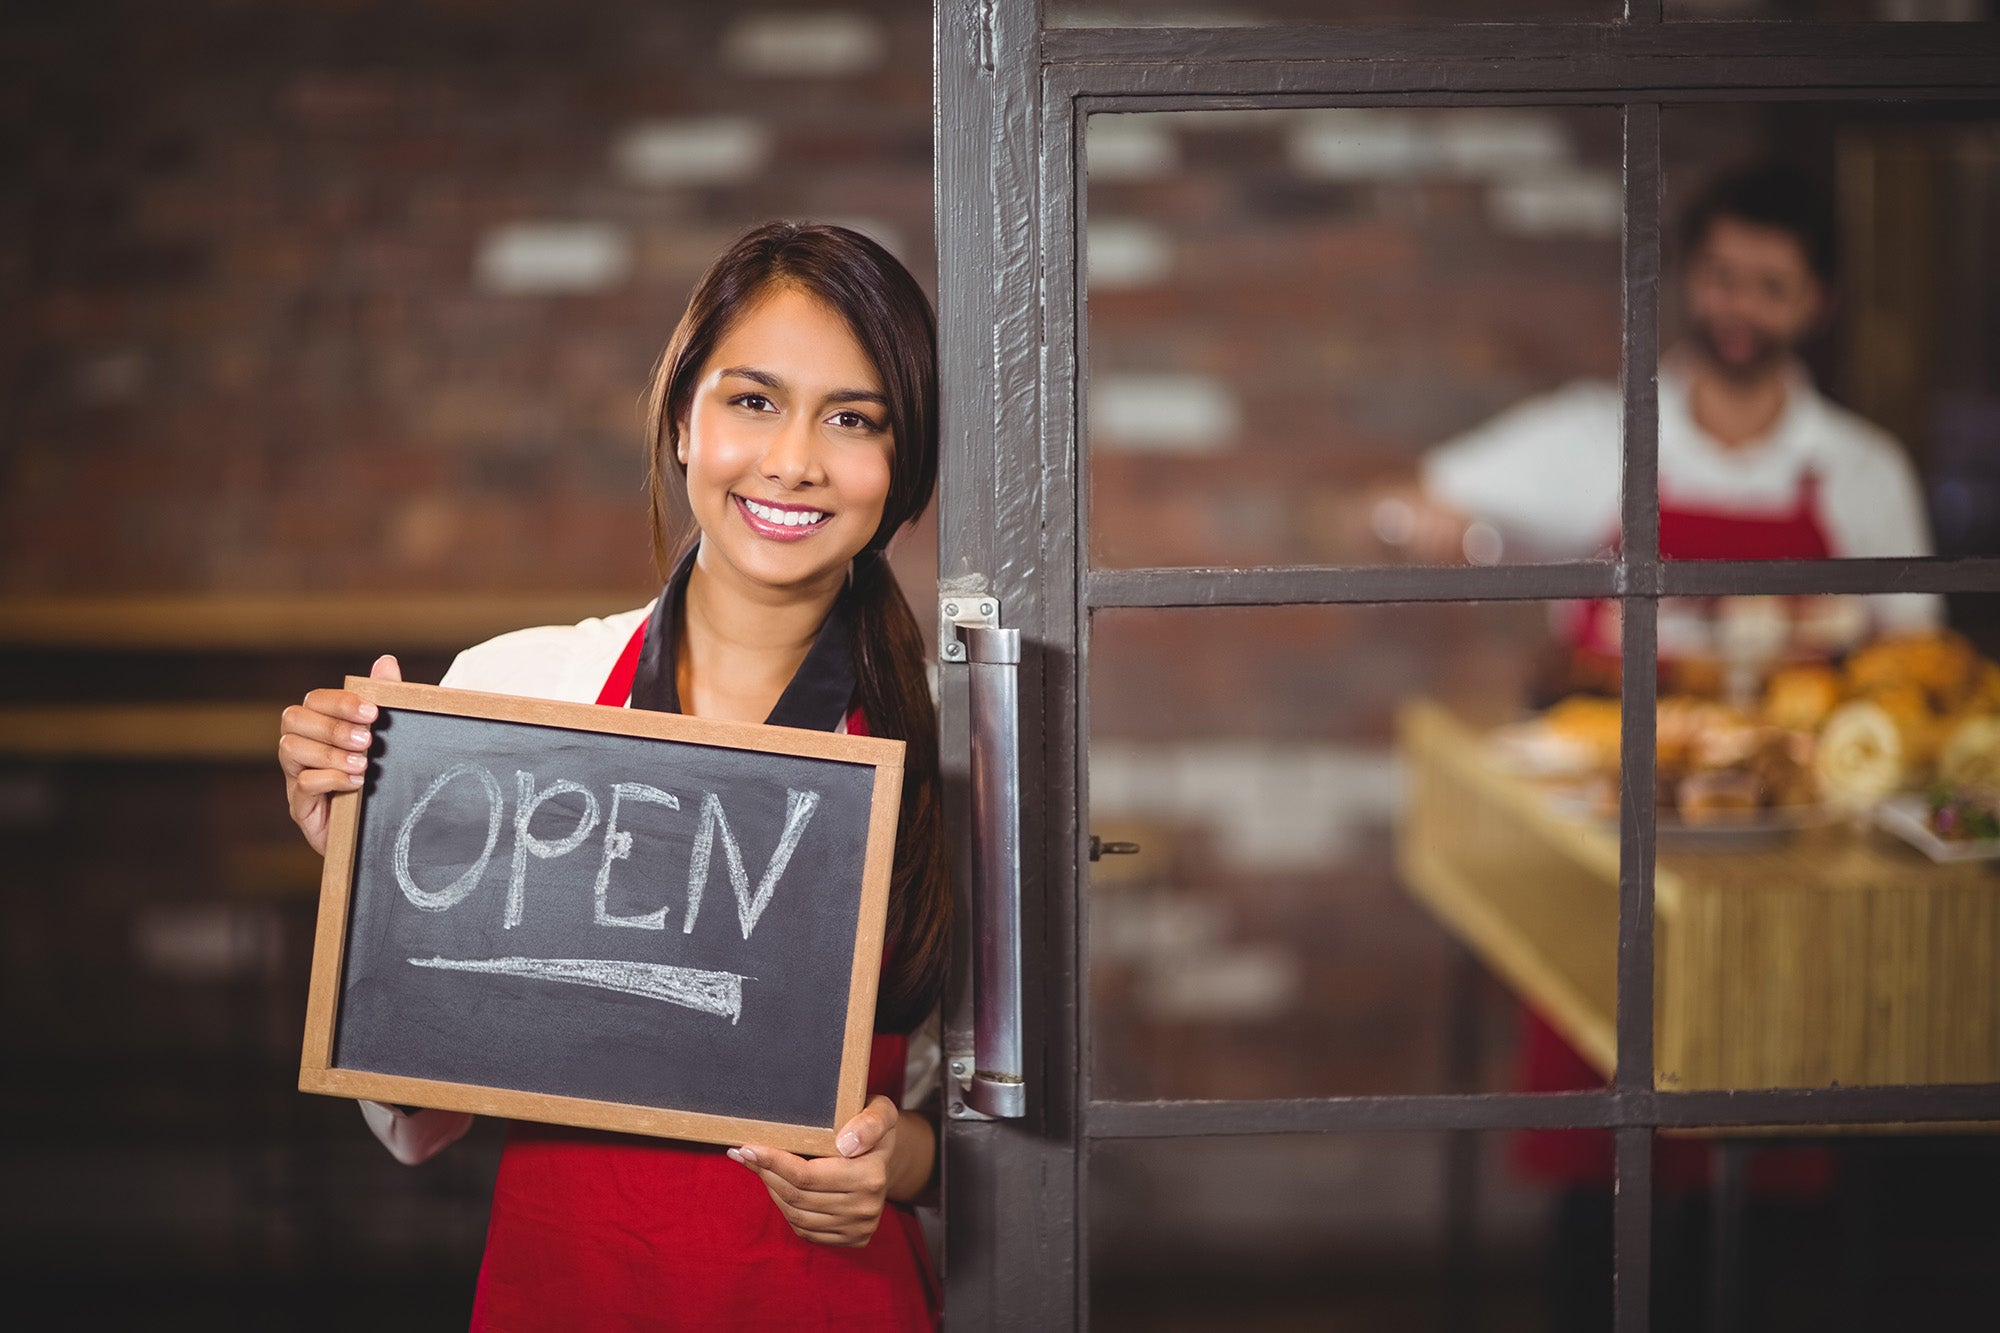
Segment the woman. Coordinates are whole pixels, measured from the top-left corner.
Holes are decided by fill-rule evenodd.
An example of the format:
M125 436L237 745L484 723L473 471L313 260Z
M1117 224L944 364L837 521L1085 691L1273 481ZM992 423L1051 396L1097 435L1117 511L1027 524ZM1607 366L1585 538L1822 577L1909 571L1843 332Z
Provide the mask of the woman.
M936 1159L936 1129L923 1115L901 1113L909 1035L936 1006L948 954L950 897L939 804L935 721L917 624L891 577L884 548L929 503L937 467L935 322L927 300L907 270L871 240L843 228L770 223L745 234L702 277L656 371L650 396L650 493L655 557L667 584L651 606L582 625L516 631L460 654L444 685L893 737L909 743L866 1107L836 1135L840 1155L811 1161L755 1143L729 1149L523 1124L512 1126L499 1171L472 1326L501 1333L560 1328L931 1328L937 1321L936 1284L909 1204L928 1189ZM286 712L279 750L292 815L316 850L324 851L329 795L362 785L374 708L346 690L318 690ZM363 1105L370 1127L402 1161L421 1161L463 1135L469 1116ZM680 490L694 529L673 559L668 533ZM371 674L396 677L394 659L382 658Z

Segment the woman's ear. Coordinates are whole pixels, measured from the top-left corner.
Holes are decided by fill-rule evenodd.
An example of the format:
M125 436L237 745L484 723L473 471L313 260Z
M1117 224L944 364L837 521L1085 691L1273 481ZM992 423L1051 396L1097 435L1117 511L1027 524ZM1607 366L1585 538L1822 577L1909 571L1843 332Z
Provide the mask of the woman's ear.
M676 457L681 467L686 468L688 461L688 441L690 434L688 421L684 418L676 423L676 427L674 443Z

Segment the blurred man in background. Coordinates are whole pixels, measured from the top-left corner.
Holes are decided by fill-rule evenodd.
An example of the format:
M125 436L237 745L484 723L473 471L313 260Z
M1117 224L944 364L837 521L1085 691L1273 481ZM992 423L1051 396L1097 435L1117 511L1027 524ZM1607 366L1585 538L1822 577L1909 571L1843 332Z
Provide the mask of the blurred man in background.
M1663 357L1659 375L1660 552L1665 559L1788 559L1928 555L1931 542L1919 485L1906 454L1887 433L1820 395L1798 357L1799 346L1822 327L1831 306L1836 247L1831 211L1810 181L1783 167L1762 166L1719 178L1689 209L1681 226L1687 335ZM1372 514L1377 535L1413 558L1433 562L1589 558L1616 549L1619 528L1621 399L1617 384L1582 381L1520 404L1425 455L1417 482L1380 495ZM1867 619L1850 633L1924 627L1938 619L1936 599L1922 595L1870 598ZM1617 625L1600 608L1585 606L1569 622L1574 646L1585 653L1617 654ZM1662 654L1673 655L1675 625L1663 611Z
M1761 167L1722 177L1695 201L1682 222L1686 335L1663 356L1659 374L1660 556L1670 560L1736 560L1928 555L1932 543L1920 488L1906 453L1887 433L1818 393L1799 358L1799 348L1826 323L1836 268L1832 213L1810 182L1782 167ZM1412 558L1432 562L1594 558L1618 549L1622 458L1621 392L1612 382L1583 381L1524 402L1425 455L1417 482L1380 494L1372 514L1378 537ZM1937 597L1897 595L1854 599L1671 599L1660 607L1659 652L1667 680L1682 660L1729 658L1746 644L1767 660L1799 649L1837 654L1869 634L1929 627L1941 618ZM1523 1173L1557 1190L1552 1268L1555 1327L1566 1331L1604 1327L1610 1310L1612 1143L1608 1131L1540 1130L1517 1135L1512 1156ZM1561 661L1544 689L1617 688L1621 642L1615 602L1560 605ZM1525 1012L1519 1058L1519 1083L1530 1092L1601 1087L1600 1075L1538 1015ZM1822 1154L1767 1155L1756 1188L1810 1199L1827 1189L1829 1165ZM1665 1141L1655 1162L1663 1189L1682 1198L1701 1193L1712 1171L1705 1147Z

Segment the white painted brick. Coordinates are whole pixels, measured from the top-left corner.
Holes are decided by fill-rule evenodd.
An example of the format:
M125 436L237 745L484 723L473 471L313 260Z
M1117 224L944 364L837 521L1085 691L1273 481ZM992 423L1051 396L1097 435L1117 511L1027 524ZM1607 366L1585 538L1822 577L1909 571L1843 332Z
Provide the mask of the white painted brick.
M1172 172L1179 163L1178 143L1166 126L1166 117L1159 114L1102 114L1090 116L1087 125L1087 172L1092 181L1105 181L1155 178Z
M1092 290L1140 287L1159 284L1167 280L1172 270L1172 245L1167 233L1156 225L1131 220L1093 219L1088 224L1087 247L1088 282Z
M613 287L624 281L632 266L632 242L624 228L601 222L542 222L510 224L491 229L482 241L475 263L476 284L487 291L511 295L532 295L593 292Z
M848 76L870 72L882 66L888 55L888 40L882 24L868 15L850 12L788 11L755 15L738 20L724 35L722 46L724 62L735 72L756 76Z
M1537 179L1497 183L1488 195L1488 212L1496 227L1513 234L1536 236L1570 235L1597 238L1616 238L1622 229L1622 191L1619 179L1613 173L1578 171Z
M1454 115L1449 119L1428 121L1435 134L1439 167L1457 175L1503 179L1564 169L1573 161L1574 149L1560 120L1544 113L1489 110Z
M1092 907L1090 947L1093 957L1140 962L1165 961L1216 949L1226 943L1231 919L1221 903L1191 894L1157 895L1106 892L1096 897Z
M1250 872L1303 872L1333 869L1349 856L1360 833L1393 823L1402 805L1400 770L1391 753L1340 746L1207 741L1179 743L1098 742L1089 753L1092 810L1103 818L1149 820L1206 830L1225 864Z
M1270 945L1241 945L1231 948L1173 959L1172 965L1149 969L1143 976L1136 995L1139 1006L1152 1018L1159 1021L1242 1022L1268 1021L1292 1008L1298 999L1302 970L1299 960L1290 950Z
M1093 446L1136 452L1195 454L1214 452L1227 446L1240 427L1240 412L1234 395L1221 383L1207 376L1188 374L1109 374L1095 378L1090 393L1090 434Z
M1320 110L1300 115L1288 139L1288 153L1295 170L1304 175L1337 180L1393 179L1432 175L1501 179L1567 170L1575 152L1560 120L1544 113L1497 110L1456 113L1384 111L1358 108Z
M771 154L771 134L762 123L745 116L717 116L635 124L622 133L613 146L613 166L620 177L635 184L653 186L724 184L751 178L762 170Z
M126 348L93 357L79 365L74 373L73 384L76 396L83 402L94 405L107 405L126 402L139 397L145 390L151 375L151 364L145 352L135 348Z
M277 915L268 908L199 902L148 907L134 919L132 928L134 951L147 971L180 980L211 982L267 973L276 965L282 941Z
M1333 180L1361 180L1410 177L1436 170L1441 156L1435 135L1427 134L1409 117L1361 108L1318 111L1297 121L1287 139L1287 159L1300 175Z

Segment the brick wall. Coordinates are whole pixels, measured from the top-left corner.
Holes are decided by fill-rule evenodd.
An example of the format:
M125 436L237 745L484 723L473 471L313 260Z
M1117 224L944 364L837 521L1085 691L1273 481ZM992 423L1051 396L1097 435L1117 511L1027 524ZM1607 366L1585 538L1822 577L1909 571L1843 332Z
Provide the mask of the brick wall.
M774 215L838 219L873 232L932 282L928 7L894 0L806 8L802 22L763 10L637 3L326 3L97 6L86 15L50 9L5 20L11 77L0 81L7 158L0 378L7 446L0 468L0 589L8 592L219 591L362 588L504 590L645 587L649 579L636 401L698 271L742 226Z

